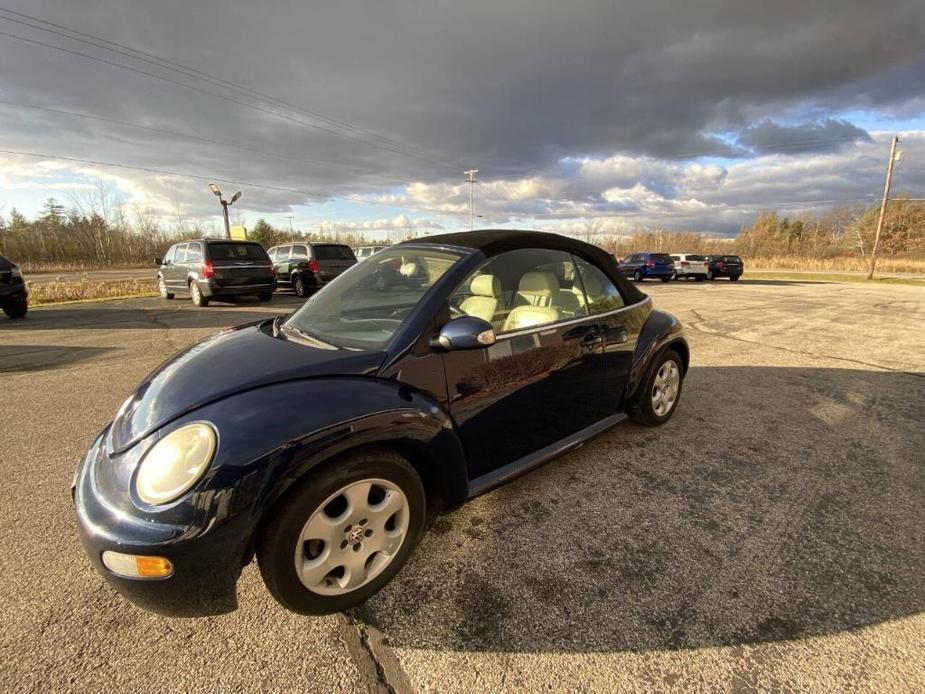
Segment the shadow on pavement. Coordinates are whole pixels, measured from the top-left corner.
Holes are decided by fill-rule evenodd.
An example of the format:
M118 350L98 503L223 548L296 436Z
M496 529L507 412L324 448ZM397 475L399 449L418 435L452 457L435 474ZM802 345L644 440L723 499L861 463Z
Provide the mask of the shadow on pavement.
M921 613L925 608L925 472L920 404L925 400L924 375L833 369L750 367L693 367L685 384L684 398L672 423L657 430L628 425L616 428L570 454L435 521L408 566L354 615L383 631L396 647L513 652L612 652L728 646L833 634Z
M241 298L234 303L216 302L204 308L197 308L188 301L165 301L157 299L135 299L31 309L24 319L4 321L0 318L0 331L57 330L75 329L94 330L189 328L221 328L267 318L280 313L291 313L306 301L293 295L281 295L266 303Z
M0 345L0 373L11 373L31 371L37 371L75 364L96 358L105 353L118 351L112 348L30 345Z

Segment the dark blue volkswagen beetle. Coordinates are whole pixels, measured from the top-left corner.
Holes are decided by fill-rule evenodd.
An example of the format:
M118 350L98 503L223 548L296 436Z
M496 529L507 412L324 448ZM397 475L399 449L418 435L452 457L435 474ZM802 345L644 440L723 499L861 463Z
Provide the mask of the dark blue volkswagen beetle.
M348 270L288 317L239 326L194 345L153 372L122 405L113 422L95 440L76 473L74 494L81 540L94 565L119 592L146 609L173 615L206 615L234 610L239 572L255 555L268 590L287 608L305 614L332 613L361 603L388 582L408 559L423 530L427 505L448 510L574 447L629 416L648 426L665 423L676 409L690 354L679 324L623 278L612 257L596 247L554 234L501 230L442 235L395 245Z

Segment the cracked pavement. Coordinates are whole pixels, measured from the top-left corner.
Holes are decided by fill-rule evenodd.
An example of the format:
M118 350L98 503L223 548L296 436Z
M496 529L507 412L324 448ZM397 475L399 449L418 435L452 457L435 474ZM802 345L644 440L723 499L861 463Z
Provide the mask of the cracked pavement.
M84 560L75 532L68 486L77 459L139 379L177 349L224 327L295 308L299 300L279 294L270 305L250 303L195 309L188 303L143 299L35 309L22 323L0 321L0 459L5 483L0 490L0 536L4 553L0 598L0 688L4 691L440 691L742 691L925 691L925 488L925 290L917 287L745 279L741 282L643 284L657 307L674 312L687 325L693 361L676 417L660 430L618 426L567 455L434 521L409 564L386 589L352 614L312 619L289 614L274 605L252 564L242 573L237 613L200 620L165 619L133 608L110 590Z

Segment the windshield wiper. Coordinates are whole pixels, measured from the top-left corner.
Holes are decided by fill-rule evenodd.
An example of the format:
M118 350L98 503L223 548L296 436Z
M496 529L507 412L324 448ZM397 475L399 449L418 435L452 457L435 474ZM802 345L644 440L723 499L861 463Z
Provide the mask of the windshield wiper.
M316 337L301 329L285 323L279 325L280 331L288 335L294 334L298 340L320 349L335 350L339 348L334 345L324 342Z

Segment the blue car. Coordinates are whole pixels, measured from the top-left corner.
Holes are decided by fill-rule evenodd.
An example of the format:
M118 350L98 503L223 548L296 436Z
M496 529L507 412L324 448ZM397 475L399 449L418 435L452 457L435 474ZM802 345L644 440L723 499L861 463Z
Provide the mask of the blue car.
M95 440L77 470L73 490L80 539L92 564L117 591L139 606L169 615L201 616L234 610L240 569L255 558L267 588L284 607L302 614L327 614L359 605L386 584L409 558L423 530L427 508L448 510L554 458L629 417L649 427L666 423L677 408L690 354L679 322L623 278L611 256L594 246L549 233L497 230L435 236L390 246L344 272L292 314L228 329L181 352L143 380ZM381 283L398 268L405 282Z
M620 264L620 268L624 275L633 278L637 283L647 279L660 279L664 282L669 282L674 276L675 270L674 263L670 255L665 253L635 253L626 257Z

